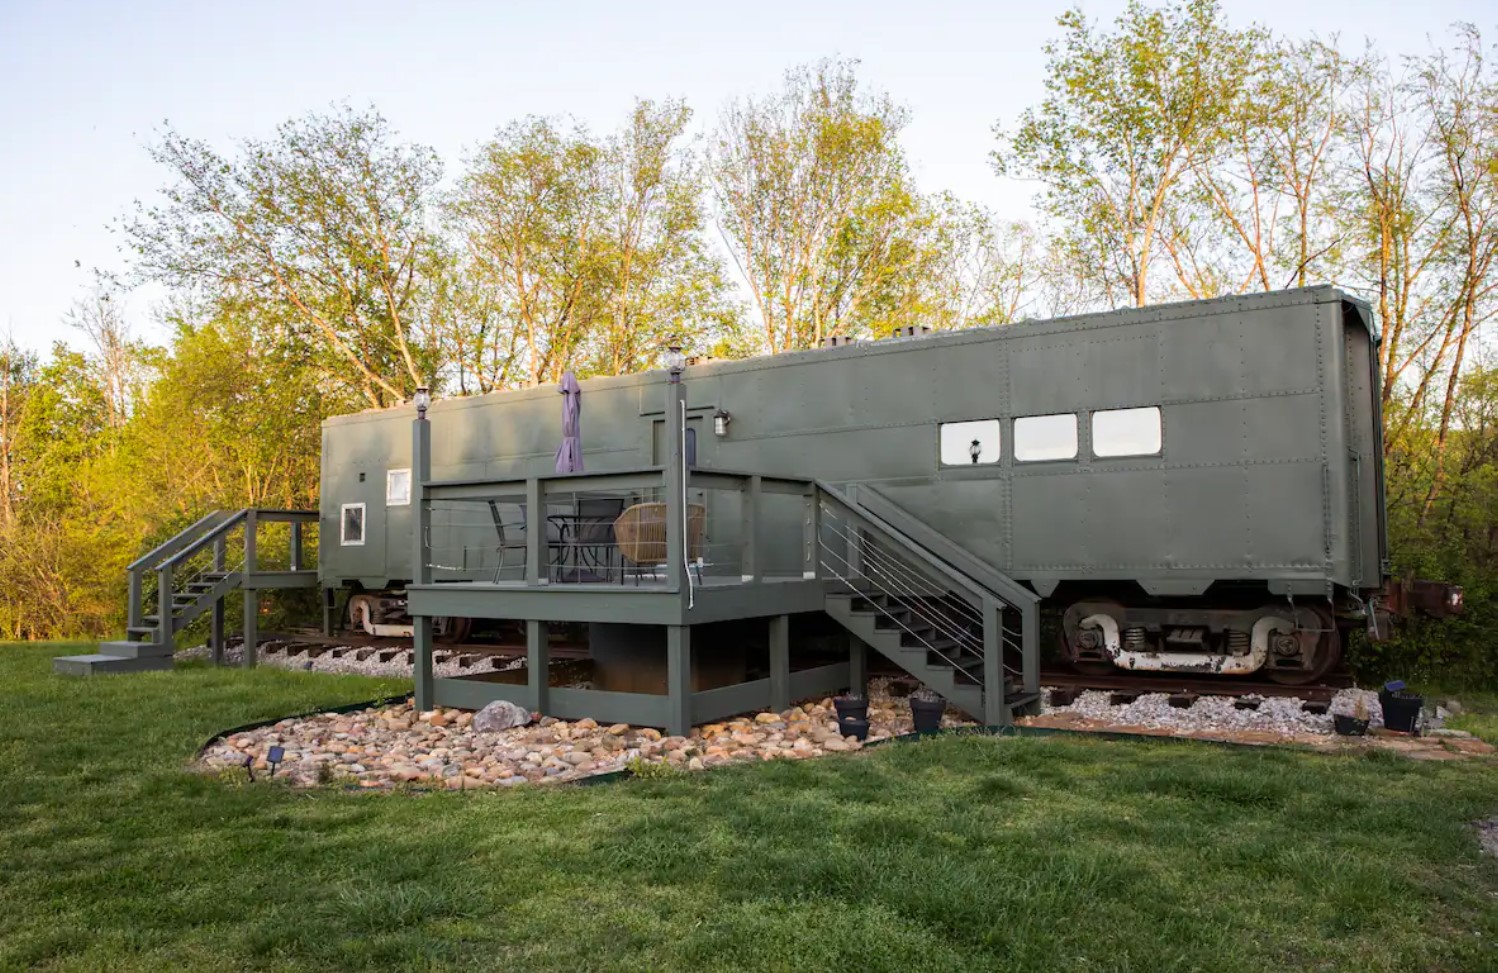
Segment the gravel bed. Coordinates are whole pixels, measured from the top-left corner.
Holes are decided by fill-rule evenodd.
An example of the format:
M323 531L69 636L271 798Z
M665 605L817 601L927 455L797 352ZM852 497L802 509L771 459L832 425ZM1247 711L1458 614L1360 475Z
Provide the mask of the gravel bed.
M328 651L313 658L306 652L310 648L325 648L302 644L264 643L257 654L257 664L286 669L383 677L411 678L413 670L413 653L410 649L388 650L374 650L363 660L356 659L353 651L368 648L363 646L326 646ZM434 664L434 676L445 678L524 668L524 660L460 652L448 661ZM231 643L225 650L225 663L238 666L243 657L242 644ZM177 653L176 659L208 658L210 654L207 646L199 646ZM398 651L392 659L382 662L377 660L378 651ZM350 649L344 656L335 658L330 652L339 648ZM472 663L467 666L459 666L458 656L467 655Z
M571 780L630 768L647 769L651 764L695 771L727 763L780 759L805 759L859 750L864 743L839 731L831 698L807 702L780 713L770 712L694 727L688 736L667 736L657 729L620 724L605 727L590 719L567 721L545 718L522 727L486 733L473 731L474 713L448 708L417 714L409 702L343 714L326 713L235 734L208 746L200 760L204 770L242 774L247 759L256 771L269 771L268 754L273 745L285 750L276 776L300 787L352 783L371 790L411 784L463 790ZM870 742L913 731L907 703L870 687ZM943 720L946 726L963 725L954 715Z
M1102 722L1128 726L1189 731L1258 731L1288 736L1333 733L1332 713L1354 714L1360 699L1373 726L1382 726L1382 716L1376 692L1348 688L1335 695L1327 715L1306 712L1303 708L1304 701L1294 697L1244 697L1259 700L1258 709L1237 709L1231 697L1203 696L1188 707L1177 708L1170 705L1168 693L1145 693L1128 704L1112 705L1109 691L1087 691L1080 694L1072 704L1060 707L1044 706L1044 714L1073 714Z

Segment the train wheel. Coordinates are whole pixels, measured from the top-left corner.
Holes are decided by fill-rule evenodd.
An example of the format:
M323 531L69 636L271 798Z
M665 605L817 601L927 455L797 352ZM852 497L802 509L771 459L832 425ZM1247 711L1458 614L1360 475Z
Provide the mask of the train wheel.
M1077 622L1081 619L1073 609L1075 605L1064 613L1059 637L1061 658L1069 668L1080 674L1088 676L1105 676L1114 675L1122 671L1113 662L1104 660L1080 660L1075 658L1072 649L1071 639L1076 637ZM1122 611L1122 605L1114 599L1102 598L1100 599L1086 599L1086 603L1094 608L1117 608L1120 615Z
M442 633L434 636L434 641L438 644L450 645L465 642L472 630L472 619L465 617L446 617Z
M1279 684L1296 686L1314 683L1325 677L1341 660L1341 637L1334 618L1329 610L1321 606L1313 606L1308 608L1299 608L1297 612L1301 625L1313 625L1319 630L1316 647L1313 651L1310 665L1302 669L1276 669L1266 666L1261 670L1269 680ZM1267 611L1282 612L1282 608L1277 607Z

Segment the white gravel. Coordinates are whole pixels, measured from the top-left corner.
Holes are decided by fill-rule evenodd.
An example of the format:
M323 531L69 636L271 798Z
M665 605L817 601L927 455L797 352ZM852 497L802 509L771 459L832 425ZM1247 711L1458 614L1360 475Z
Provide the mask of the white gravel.
M363 661L356 658L355 650L366 650L365 646L325 646L329 650L314 658L306 650L325 647L301 644L263 643L257 657L258 664L294 670L402 678L412 677L413 653L408 649L372 649ZM434 664L434 676L445 678L523 668L525 660L458 652L447 661ZM225 662L236 665L242 660L242 644L231 643L225 650ZM178 659L205 658L210 654L206 646L199 646L176 654ZM380 652L396 651L396 655L387 661L378 661ZM341 648L349 650L336 659L332 654L332 650ZM470 666L459 666L459 659L464 656L470 658Z
M1332 734L1333 717L1304 712L1302 699L1291 697L1243 697L1260 701L1257 709L1237 709L1231 697L1204 696L1185 708L1172 707L1166 693L1146 693L1127 705L1111 705L1109 691L1084 691L1071 705L1059 707L1044 706L1047 714L1073 714L1109 723L1154 729L1175 729L1189 731L1259 731L1291 736L1299 734ZM1363 698L1372 726L1382 725L1377 694L1364 690L1349 689L1339 692L1332 702L1330 712L1354 713L1357 699Z

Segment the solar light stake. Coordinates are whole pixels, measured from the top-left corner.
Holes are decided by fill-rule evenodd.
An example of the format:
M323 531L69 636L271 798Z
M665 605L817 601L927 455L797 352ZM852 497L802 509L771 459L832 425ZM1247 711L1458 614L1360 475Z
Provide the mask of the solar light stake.
M284 758L284 748L280 746L273 746L268 749L267 760L270 766L270 776L274 776L279 764Z
M249 782L255 782L254 768L253 770L254 759L253 755L246 755L243 764L248 776Z

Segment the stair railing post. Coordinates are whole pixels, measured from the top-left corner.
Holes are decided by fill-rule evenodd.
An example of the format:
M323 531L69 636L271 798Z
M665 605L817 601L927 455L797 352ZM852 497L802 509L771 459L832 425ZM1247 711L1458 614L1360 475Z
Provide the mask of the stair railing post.
M1003 645L1003 604L991 597L984 595L981 606L983 634L983 719L985 724L991 726L1008 725L1013 719L1004 694Z
M1021 607L1022 631L1021 635L1022 657L1022 679L1024 691L1028 693L1040 693L1040 671L1039 647L1040 631L1039 604L1035 599Z
M159 566L157 571L158 581L158 622L156 644L163 645L171 645L173 640L173 569L172 562L169 558Z
M244 559L241 571L244 613L242 665L246 668L253 668L257 662L258 642L258 623L259 603L258 592L253 586L253 576L257 570L257 550L258 510L251 508L246 511L244 527Z
M803 542L802 573L803 579L815 579L821 575L819 549L821 520L820 515L819 492L816 486L812 485L803 497Z
M132 568L129 571L128 582L129 586L128 595L127 626L131 628L142 627L144 614L142 604L143 595L142 590L142 569Z
M290 571L301 571L303 567L304 552L303 547L303 523L299 520L293 519L290 524Z
M424 487L431 475L431 432L424 402L426 389L417 392L417 414L412 426L412 471L411 498L413 521L411 579L415 585L431 585L430 509ZM416 711L429 712L436 705L433 666L433 632L431 616L413 615L413 671Z
M216 667L224 662L225 639L225 599L221 595L214 600L212 611L210 633L210 650L212 662ZM214 541L213 550L213 569L215 573L222 573L226 565L226 540L221 533Z

